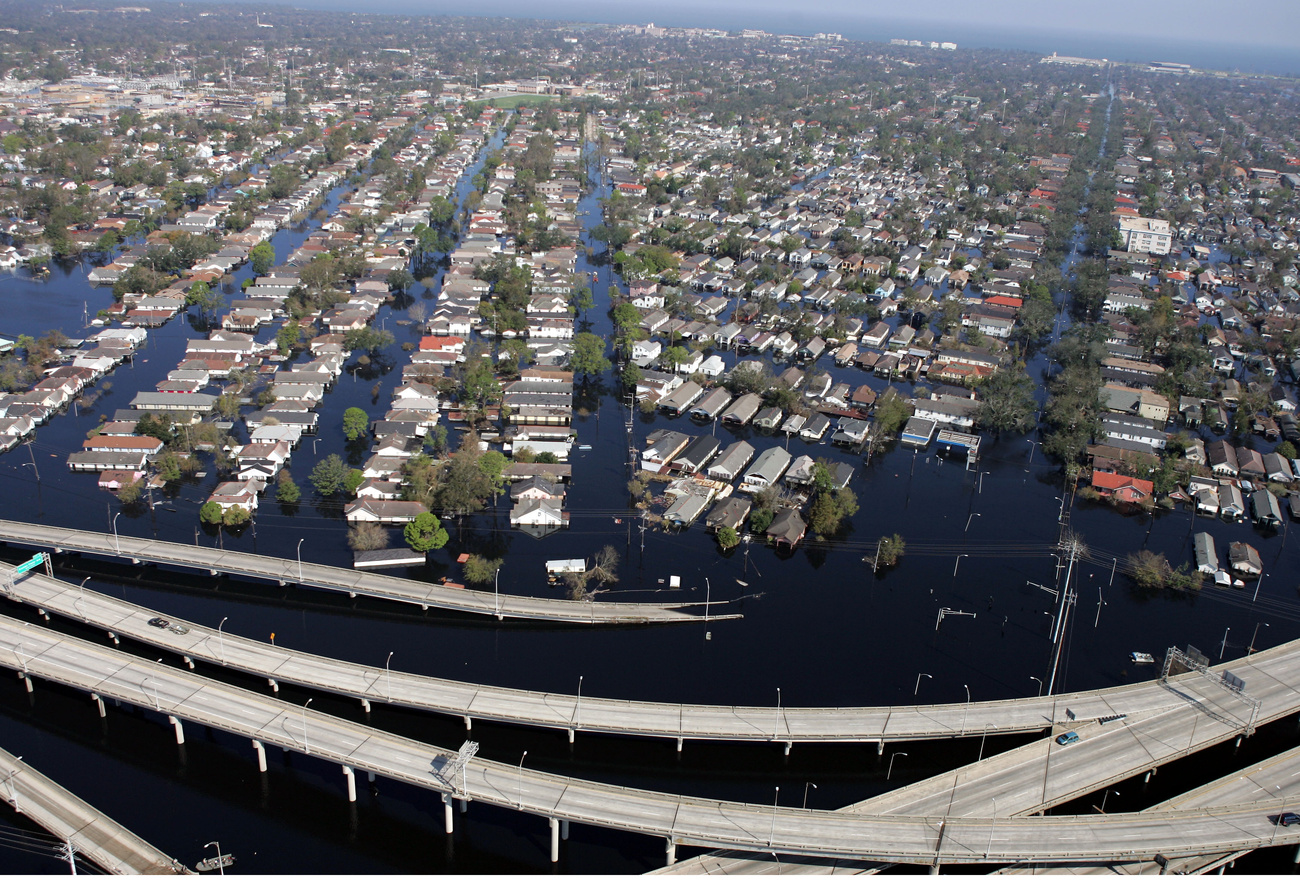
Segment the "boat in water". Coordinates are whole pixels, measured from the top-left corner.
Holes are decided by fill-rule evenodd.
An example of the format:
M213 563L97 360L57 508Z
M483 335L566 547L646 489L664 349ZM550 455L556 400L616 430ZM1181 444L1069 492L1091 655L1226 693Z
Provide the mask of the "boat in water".
M1153 664L1154 662L1153 656L1149 653L1133 651L1131 654L1132 661L1137 664Z
M233 854L222 854L224 855L209 858L201 861L195 865L195 870L201 873L208 873L214 871L222 870L233 865L235 861Z

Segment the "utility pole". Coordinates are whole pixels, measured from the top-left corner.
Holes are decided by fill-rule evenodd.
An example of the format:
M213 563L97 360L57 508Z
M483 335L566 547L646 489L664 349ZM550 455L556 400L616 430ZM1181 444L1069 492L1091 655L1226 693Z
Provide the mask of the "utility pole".
M1068 619L1068 613L1075 600L1075 595L1070 588L1073 568L1078 555L1079 547L1077 539L1071 538L1069 543L1070 557L1064 586L1062 590L1064 594L1061 601L1061 606L1053 636L1054 650L1052 666L1047 687L1047 695L1053 695L1055 679L1058 671L1060 658L1063 645L1064 630Z

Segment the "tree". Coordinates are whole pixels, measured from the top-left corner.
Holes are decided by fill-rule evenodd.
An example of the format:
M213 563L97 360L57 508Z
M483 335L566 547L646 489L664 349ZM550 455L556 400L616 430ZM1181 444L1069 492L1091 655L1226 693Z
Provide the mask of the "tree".
M278 502L286 504L298 503L301 495L299 488L287 470L281 470L277 478L277 488L276 495Z
M344 488L348 473L348 468L340 456L336 454L331 454L317 463L309 475L309 480L318 494L324 497L330 497Z
M717 539L719 546L725 550L729 550L737 546L739 542L739 536L735 529L727 526L720 526L717 532Z
M477 437L467 433L462 439L461 447L444 463L441 483L433 494L433 500L440 512L447 514L459 514L476 512L484 508L487 500L495 491L494 483L484 471L480 459L482 455L479 450Z
M274 248L268 241L261 241L250 250L249 256L254 274L258 276L263 276L267 274L275 263L276 257Z
M127 505L136 503L141 497L144 491L145 481L141 478L119 487L116 494L121 503Z
M1038 405L1034 397L1034 383L1023 369L1006 368L998 371L984 379L977 385L977 391L981 399L979 414L979 425L999 432L1005 431L1026 432L1034 426Z
M625 365L619 376L623 386L629 390L635 390L636 386L644 378L640 367L629 361Z
M277 352L287 355L302 341L302 330L298 321L290 320L283 325L276 335Z
M365 478L364 474L361 470L354 468L350 468L346 474L343 481L343 487L346 491L349 497L355 497L358 489L365 484Z
M900 557L904 555L905 549L905 542L902 536L896 533L879 540L873 568L878 571L883 567L887 567L895 565Z
M389 542L389 535L387 530L377 523L364 522L356 524L348 530L347 541L350 548L355 551L368 551L385 549Z
M511 461L501 452L489 450L482 453L478 460L479 468L482 472L491 489L491 493L495 497L503 492L505 479L504 474Z
M582 286L575 290L573 294L573 305L576 311L581 312L585 318L588 311L595 306L593 295L590 287Z
M343 429L346 439L351 442L366 436L369 426L369 417L363 409L354 406L346 409L343 415Z
M469 556L463 567L463 577L470 584L485 584L494 579L496 574L503 562L501 558L491 559L475 554Z
M223 516L222 507L215 502L211 501L206 501L200 509L199 514L200 519L204 524L211 525L216 525L221 523Z
M600 337L589 332L582 332L574 336L574 350L570 358L570 370L577 374L581 374L585 385L589 376L599 376L611 367L611 362L605 355L605 341Z
M220 291L214 291L206 282L198 281L191 286L186 295L186 305L197 306L203 318L207 318L211 313L221 306L223 297Z
M386 278L386 282L390 290L403 294L406 294L415 283L415 277L406 269L396 269L389 272Z
M438 518L430 512L423 512L405 526L403 534L408 545L413 550L423 553L444 548L449 540L449 536Z
M251 519L251 515L250 511L243 507L235 504L223 513L222 522L226 527L236 527L248 523Z

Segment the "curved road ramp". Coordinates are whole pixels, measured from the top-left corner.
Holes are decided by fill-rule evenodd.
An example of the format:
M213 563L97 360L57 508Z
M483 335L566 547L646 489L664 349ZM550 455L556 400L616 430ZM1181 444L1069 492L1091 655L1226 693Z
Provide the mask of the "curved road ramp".
M0 794L9 805L69 845L79 854L110 873L120 875L172 875L193 873L179 863L7 751L0 749Z
M341 567L171 542L0 520L0 541L57 553L66 550L101 557L117 557L140 563L204 570L213 575L229 574L344 593L418 605L423 609L433 608L505 618L591 624L625 624L690 622L741 618L739 613L716 614L709 610L728 602L667 603L593 602L506 595L373 574Z

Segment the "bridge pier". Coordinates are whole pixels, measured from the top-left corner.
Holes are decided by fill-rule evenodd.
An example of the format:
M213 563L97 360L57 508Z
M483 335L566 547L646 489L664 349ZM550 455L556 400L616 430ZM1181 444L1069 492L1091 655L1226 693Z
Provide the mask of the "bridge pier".
M176 741L179 746L183 746L185 743L183 724L178 718L173 715L169 715L168 720L174 727L175 731Z
M676 750L679 754L682 752L684 739L680 737L676 741Z
M355 803L357 798L356 789L355 773L351 767L347 765L343 765L342 770L346 780L349 803Z
M196 666L195 662L194 662L189 655L183 656L183 661L187 666L191 670L195 670Z
M371 711L371 704L369 700L363 698L359 700L365 713L369 714Z
M446 834L451 835L454 829L454 813L452 801L453 799L451 793L443 792L441 796L444 812L444 828Z
M550 861L554 863L558 862L559 856L560 830L559 820L555 817L548 817L551 837L550 854Z
M267 772L267 763L265 749L262 743L258 740L254 739L252 745L257 755L259 772L263 774Z
M18 674L19 678L23 680L26 691L30 694L34 692L34 687L30 677L29 677L25 671L19 671Z
M41 616L47 623L50 621L50 617L46 610L42 608L38 608L37 611L39 616Z
M268 683L272 691L278 694L279 690L277 681L273 678L268 678Z
M99 717L102 719L106 717L106 708L104 703L98 694L92 693L91 697L96 703Z
M348 592L349 598L355 599L357 595L355 591L350 591Z
M784 754L783 756L787 757L790 755L793 743L792 741L787 741L784 746Z
M376 773L368 771L367 774L367 778L368 784L373 785L376 781Z
M932 864L929 871L930 875L940 875L940 865L937 861Z
M115 633L110 631L107 634L108 637L112 642L114 646L120 646L120 639Z
M884 750L885 746L885 742L883 736L877 743L877 755L882 757Z
M575 728L569 726L568 731L568 744L573 745L575 741Z
M472 731L472 719L470 715L466 714L464 718L465 727L467 732Z
M1293 860L1294 863L1300 864L1300 845L1297 845L1296 852L1295 856Z
M676 862L676 846L674 838L666 838L666 866L673 866Z
M1150 780L1156 771L1154 767L1146 773L1144 777L1144 784L1148 784Z
M570 822L566 819L560 819L560 834L561 840L566 841L569 839L569 834Z

